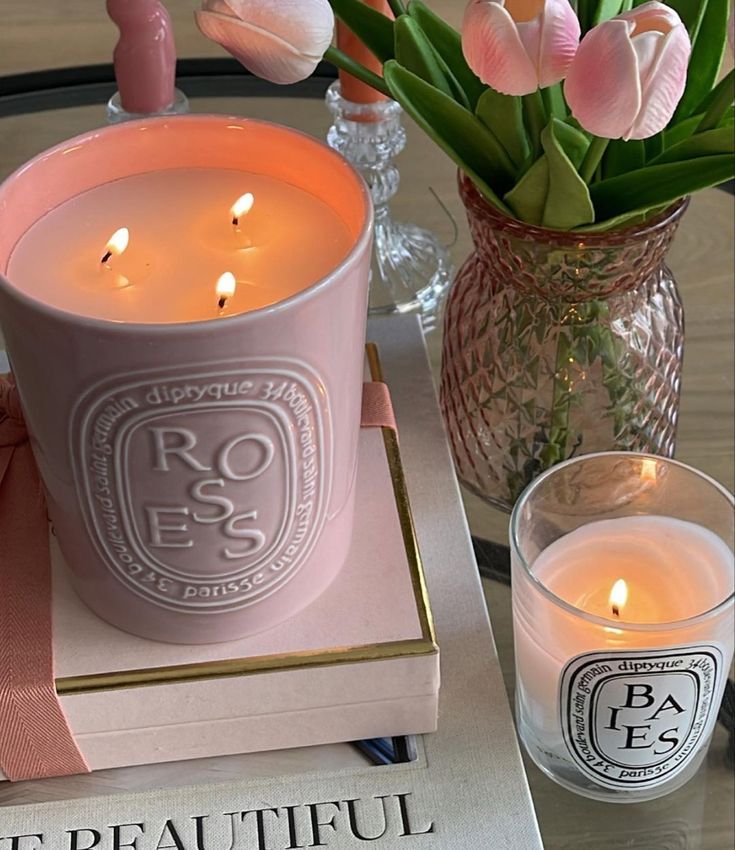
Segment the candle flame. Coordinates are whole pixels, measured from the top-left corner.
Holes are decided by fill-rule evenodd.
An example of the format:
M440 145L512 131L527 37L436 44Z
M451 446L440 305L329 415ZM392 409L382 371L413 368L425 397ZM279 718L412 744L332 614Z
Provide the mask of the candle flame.
M628 590L627 583L622 579L618 579L614 584L611 590L609 600L613 614L618 618L625 605L628 597Z
M253 194L248 192L239 197L232 206L230 211L233 225L237 225L239 223L239 219L250 211L254 203L254 198Z
M641 471L640 473L641 481L651 482L655 482L657 478L657 462L652 458L643 458L641 464Z
M217 281L216 286L216 294L218 298L218 305L220 309L224 308L228 299L234 295L236 288L236 278L231 272L227 271L222 274Z
M109 260L111 256L122 254L128 246L129 240L129 229L123 226L114 232L108 241L105 247L105 252L100 262L105 263Z

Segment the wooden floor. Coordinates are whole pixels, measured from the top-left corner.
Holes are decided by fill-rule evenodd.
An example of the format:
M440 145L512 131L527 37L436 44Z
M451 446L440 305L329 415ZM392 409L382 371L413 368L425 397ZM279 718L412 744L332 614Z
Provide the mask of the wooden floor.
M733 344L733 198L721 191L707 190L694 198L671 251L670 264L680 284L687 315L687 339L678 456L708 472L732 490L735 474L733 437L735 384L735 362ZM644 850L725 850L733 843L733 773L721 763L723 740L718 732L717 748L713 750L705 781L694 781L674 796L655 803L620 808L585 801L558 789L532 768L529 773L545 841L549 850L618 850L624 846ZM0 0L0 92L4 75L47 68L109 62L117 31L105 16L103 0L47 0L42 4L23 0ZM469 251L469 240L454 187L454 170L445 157L411 128L408 142L415 155L401 159L402 187L396 206L400 215L421 212L421 221L449 238L452 228L445 211L428 195L429 182L459 225L460 235L452 251L458 263ZM0 120L0 179L34 152L99 122L100 111L82 109ZM198 34L191 15L196 0L166 0L175 25L179 56L222 56L222 51ZM498 646L509 689L513 680L509 592L495 583L485 585ZM469 495L466 504L473 532L497 540L506 539L507 518ZM315 102L298 102L280 120L324 133L327 116L313 117ZM435 0L430 4L457 25L464 7L463 0ZM248 113L270 118L284 103L267 99L248 105ZM324 753L328 763L340 766L354 757L338 746ZM248 770L268 772L277 769L268 757L249 757ZM220 99L213 108L219 111L243 112L243 101ZM284 754L284 768L309 763L308 752ZM429 337L430 354L438 372L441 336L436 332ZM150 778L152 786L167 783L166 772L180 773L178 768L161 767ZM210 782L227 775L225 766L212 764Z

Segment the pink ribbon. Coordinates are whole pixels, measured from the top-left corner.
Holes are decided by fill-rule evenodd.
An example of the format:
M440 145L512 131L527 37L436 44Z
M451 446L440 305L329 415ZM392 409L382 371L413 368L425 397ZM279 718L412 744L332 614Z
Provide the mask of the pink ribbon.
M31 450L14 382L0 376L0 767L10 781L90 772L78 748L55 690L54 682L51 603L51 577L46 506L37 468Z
M371 382L363 384L361 427L387 427L397 431L396 422L389 390L386 384L382 382Z
M37 467L32 454L14 381L0 376L0 768L10 781L86 773L91 772L76 743L55 689L52 629L52 590L46 505ZM389 392L383 382L364 383L361 426L397 428Z

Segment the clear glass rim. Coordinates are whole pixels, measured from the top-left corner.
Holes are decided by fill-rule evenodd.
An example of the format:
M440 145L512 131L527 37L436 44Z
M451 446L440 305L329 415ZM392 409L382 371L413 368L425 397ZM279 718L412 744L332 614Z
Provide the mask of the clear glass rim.
M557 464L544 472L529 484L515 503L510 520L510 541L511 551L517 558L526 576L537 590L555 605L583 620L620 631L652 632L683 629L713 618L732 605L735 598L735 589L717 604L703 612L686 618L672 621L652 623L632 623L617 619L611 619L587 612L565 600L553 592L535 575L521 550L518 535L521 512L526 503L545 480L564 468L597 458L626 457L640 459L648 458L674 466L696 476L711 486L735 509L735 498L725 487L710 476L683 462L657 455L640 452L627 452L607 451L582 455Z

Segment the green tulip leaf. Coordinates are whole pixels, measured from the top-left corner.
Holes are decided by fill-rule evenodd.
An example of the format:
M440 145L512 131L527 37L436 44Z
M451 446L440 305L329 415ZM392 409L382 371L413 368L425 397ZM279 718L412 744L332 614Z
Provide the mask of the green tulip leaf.
M415 19L434 47L452 73L466 95L470 108L474 109L480 97L486 88L468 65L463 54L460 34L435 13L421 0L412 0L409 6L409 15Z
M623 0L598 0L597 9L593 12L592 21L592 25L595 26L620 14L622 10Z
M570 160L577 171L580 167L590 145L590 140L586 134L567 123L553 118L549 126L553 131L553 135L563 150L566 155Z
M645 165L646 153L644 140L634 140L624 141L620 139L610 141L602 162L602 168L603 178L613 177L634 170L641 168Z
M676 144L684 140L693 134L696 130L704 116L700 112L664 130L664 149Z
M546 227L565 230L594 222L595 212L590 197L589 189L577 170L583 159L589 144L588 140L580 133L557 119L552 119L540 136L548 162L549 174L549 187L541 223Z
M448 79L444 73L433 47L416 21L407 15L403 15L396 19L394 27L395 41L395 57L399 64L449 96L454 97L454 93Z
M701 0L702 5L706 4L693 41L685 90L675 112L672 123L685 119L695 111L716 83L725 50L728 15L730 11L730 0Z
M504 196L503 200L517 217L527 223L541 226L543 219L545 206L549 188L549 168L547 156L544 154L534 162L513 188Z
M430 47L433 56L441 71L449 85L450 92L458 102L470 110L470 100L454 74L441 55L431 43L423 32L419 25L418 31L422 33L422 37Z
M577 171L584 158L589 142L584 134L553 118L540 134L544 154L536 160L504 199L517 216L530 223L554 229L565 230L594 222L594 209L591 202L588 188Z
M590 226L579 228L579 232L590 233L607 231L613 229L619 229L623 227L630 227L640 225L653 218L671 206L672 205L667 203L661 206L657 206L625 213L596 223Z
M593 137L593 135L584 129L577 119L572 115L568 115L564 120L564 122L573 128L582 133L591 140Z
M698 113L688 118L674 126L664 131L664 145L665 149L679 143L692 136L696 132L701 133L703 130L701 125L706 114ZM729 126L735 119L735 106L731 105L721 114L716 126L720 128Z
M509 211L499 198L513 182L513 167L505 151L492 132L487 128L470 112L452 98L401 66L397 61L391 60L384 65L384 77L392 95L416 122L453 160L464 171L469 175L483 194L501 211Z
M492 89L487 89L478 101L475 113L479 120L491 130L505 149L514 165L518 170L530 154L530 146L524 125L522 103L520 97L501 94Z
M434 50L438 62L449 84L455 100L466 108L471 110L470 102L464 90L454 75L439 54Z
M681 19L687 30L692 44L696 42L698 35L707 6L709 0L667 0L666 4L675 10Z
M715 89L715 95L709 104L700 124L697 129L698 132L712 129L718 126L723 118L732 107L735 96L735 69L732 69Z
M722 154L733 154L735 150L735 134L730 126L697 133L669 147L657 157L651 161L648 165L656 165L669 162L678 162L695 159L699 157Z
M651 161L662 153L664 149L664 144L663 131L645 139L644 143L646 162Z
M593 15L594 15L593 0L576 0L576 11L580 26L582 36L592 27Z
M572 6L576 5L577 16L580 22L581 31L582 35L595 26L628 10L634 5L633 0L576 0L576 3L572 0Z
M450 88L455 100L467 108L471 109L469 100L463 88L458 81L452 71L433 45L431 47L435 58L449 84Z
M388 60L394 58L394 23L390 18L367 5L360 0L330 0L333 11L340 20L361 39L371 52L383 63Z
M732 83L727 74L717 85L708 92L694 111L697 113L706 113L710 108L715 100L719 100L723 94L723 90L732 91Z
M735 157L728 155L701 156L697 159L649 166L592 184L590 191L598 222L629 212L649 210L653 207L667 205L686 195L732 178L735 174Z

